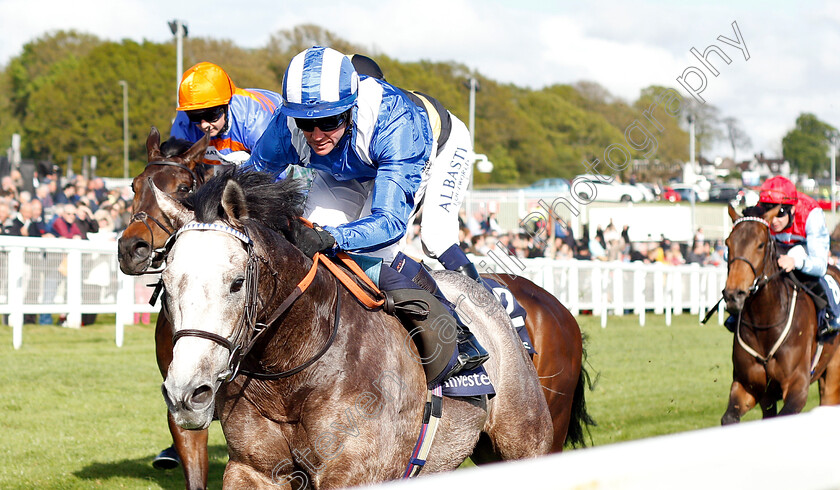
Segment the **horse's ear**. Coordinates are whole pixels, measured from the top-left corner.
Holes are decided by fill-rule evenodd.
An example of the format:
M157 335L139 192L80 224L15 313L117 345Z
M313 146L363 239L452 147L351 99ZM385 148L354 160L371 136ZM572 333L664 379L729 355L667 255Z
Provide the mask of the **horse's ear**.
M162 214L169 222L176 229L181 227L185 224L194 219L194 212L185 207L185 206L156 187L152 179L148 177L148 185L153 190L157 203Z
M160 134L158 130L155 126L152 126L148 138L147 136L146 147L147 151L148 161L158 161L163 159L162 155L160 151Z
M241 221L248 217L247 203L244 191L238 183L231 179L227 183L224 189L221 204L226 214L229 221L233 224L238 226L242 225Z
M776 217L778 213L782 206L777 204L772 208L766 212L764 214L762 217L765 221L770 222Z
M195 168L198 163L201 163L208 147L210 138L209 133L205 133L205 135L190 148L182 157L185 165L189 167L191 170Z
M730 217L733 221L733 222L740 218L741 217L731 204L729 204L728 207L728 212Z

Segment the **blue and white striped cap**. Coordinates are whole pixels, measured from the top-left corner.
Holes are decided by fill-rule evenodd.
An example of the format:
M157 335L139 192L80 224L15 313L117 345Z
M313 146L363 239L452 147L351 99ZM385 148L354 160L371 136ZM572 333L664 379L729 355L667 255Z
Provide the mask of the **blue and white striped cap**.
M332 48L316 46L299 53L292 59L285 73L283 83L283 105L280 111L287 116L301 118L321 118L343 113L354 105L357 97L359 77L348 57Z

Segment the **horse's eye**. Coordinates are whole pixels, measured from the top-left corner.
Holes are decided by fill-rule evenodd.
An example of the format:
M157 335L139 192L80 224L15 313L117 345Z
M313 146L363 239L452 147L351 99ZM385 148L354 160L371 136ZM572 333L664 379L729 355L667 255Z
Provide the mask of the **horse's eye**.
M182 193L190 192L189 191L189 187L186 185L182 184L178 186L177 191L177 192Z
M761 242L763 243L759 244L757 248L759 249L763 249L765 245L765 243Z
M239 278L235 279L231 285L230 289L231 293L236 293L240 291L241 290L244 283L244 278Z

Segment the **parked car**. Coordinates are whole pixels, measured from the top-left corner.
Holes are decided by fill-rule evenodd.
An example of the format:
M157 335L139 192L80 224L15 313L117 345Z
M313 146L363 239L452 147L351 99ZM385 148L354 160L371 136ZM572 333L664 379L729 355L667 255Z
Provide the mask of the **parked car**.
M580 175L572 181L574 191L581 200L589 200L611 202L640 202L645 201L645 195L639 188L634 185L619 183L614 181L611 183L607 183L595 176L589 175ZM589 194L594 191L594 195Z
M709 191L709 202L723 202L728 203L737 199L739 194L740 189L737 186L729 184L716 184L711 187Z
M635 183L637 184L632 184L642 192L645 201L651 202L656 200L656 194L652 187L649 186L642 183Z
M677 202L682 200L680 194L670 187L665 186L663 191L661 195L661 199L671 202Z
M670 186L681 196L682 200L687 201L691 200L691 194L693 193L695 197L695 202L704 202L709 200L709 192L703 190L698 186L693 184L675 183Z
M560 193L566 193L570 191L570 183L567 179L561 178L547 178L539 180L524 188L525 191L546 192L559 194Z

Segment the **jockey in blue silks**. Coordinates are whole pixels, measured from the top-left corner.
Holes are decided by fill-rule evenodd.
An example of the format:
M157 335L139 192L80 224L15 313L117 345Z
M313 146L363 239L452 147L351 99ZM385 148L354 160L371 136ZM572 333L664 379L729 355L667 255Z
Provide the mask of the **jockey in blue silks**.
M488 358L487 354L440 293L433 279L423 267L399 251L400 242L418 202L424 199L425 209L440 206L435 185L434 162L444 161L462 186L469 181L469 163L464 149L459 157L454 154L464 145L453 144L448 151L440 151L426 108L418 105L407 93L380 79L358 75L348 57L330 48L316 46L296 55L289 64L283 80L283 105L275 115L244 166L260 171L279 172L294 164L315 169L315 175L307 199L304 216L320 227L304 228L296 240L298 247L308 255L339 250L352 251L368 273L398 305L422 305L429 315L401 315L402 319L421 340L417 343L430 386L462 370L476 369ZM451 116L452 132L451 143L465 139L469 143L469 135L463 123ZM442 322L457 325L457 335L442 336L437 333ZM442 172L438 186L450 188L449 172ZM450 204L454 218L457 231L457 205ZM441 350L444 355L432 355L431 349Z

